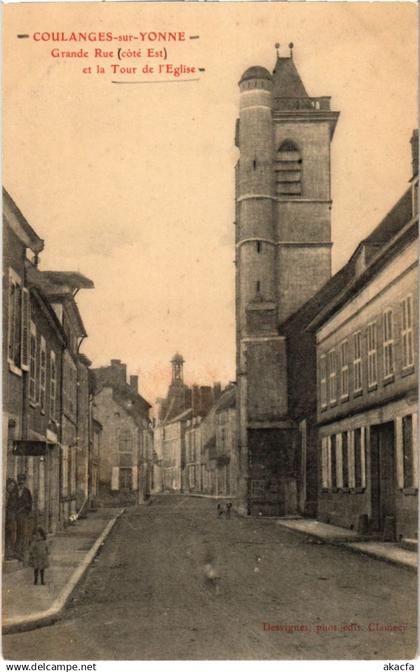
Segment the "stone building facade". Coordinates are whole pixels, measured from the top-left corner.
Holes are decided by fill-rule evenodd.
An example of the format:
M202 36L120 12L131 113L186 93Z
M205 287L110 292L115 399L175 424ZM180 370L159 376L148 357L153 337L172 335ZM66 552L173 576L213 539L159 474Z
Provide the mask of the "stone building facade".
M127 381L127 365L114 358L109 365L94 369L95 383L94 405L95 417L102 426L101 447L99 470L99 500L104 504L123 503L137 503L145 498L148 494L149 483L147 453L144 449L144 432L150 425L149 413L151 406L138 392L138 376L131 376L129 385Z
M87 376L78 376L77 360L83 357L79 351L81 343L86 334L74 296L80 289L93 287L93 283L79 273L40 271L39 257L44 245L6 190L3 190L3 263L4 273L3 296L3 443L3 484L5 493L6 478L15 479L21 474L26 475L26 484L32 495L32 507L28 529L41 524L48 533L54 533L68 523L71 515L79 513L77 497L79 437L83 436L85 427L91 422L91 407L83 402L89 395ZM89 484L85 482L83 486L87 496ZM3 511L7 508L7 499L5 495Z
M347 265L347 282L331 301L327 302L309 326L316 331L318 382L318 516L323 521L380 535L390 541L417 536L418 481L417 400L418 369L417 356L418 330L418 206L417 202L418 174L417 141L413 137L413 175L410 187L388 214L367 238L360 243Z
M169 492L191 492L201 486L201 439L197 438L199 434L197 429L200 423L201 418L205 416L211 407L220 387L216 383L215 387L194 385L190 387L184 383L183 367L186 360L177 352L171 360L172 375L166 398L158 400L158 418L154 428L154 440L155 462L158 466L157 472L161 480L160 489ZM155 483L155 487L159 492L159 485Z
M237 427L240 476L239 482L238 507L243 513L277 515L295 512L297 507L296 457L298 437L298 424L290 412L286 337L278 327L289 318L327 282L331 273L331 228L330 147L339 113L332 111L329 97L312 98L307 93L291 56L286 58L278 56L273 74L259 66L249 68L240 79L240 113L236 129L236 144L241 154L236 169L236 216Z

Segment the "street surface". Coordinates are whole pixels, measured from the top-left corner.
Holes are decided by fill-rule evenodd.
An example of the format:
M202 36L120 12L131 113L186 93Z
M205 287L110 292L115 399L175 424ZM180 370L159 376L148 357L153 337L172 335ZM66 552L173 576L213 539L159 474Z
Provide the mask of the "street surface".
M153 499L152 505L129 509L120 519L74 595L63 619L53 626L3 637L3 656L9 659L49 660L258 659L408 659L416 654L416 576L407 570L335 547L316 542L280 527L274 519L217 518L215 501L202 498L164 495ZM392 631L379 631L385 626L394 626Z

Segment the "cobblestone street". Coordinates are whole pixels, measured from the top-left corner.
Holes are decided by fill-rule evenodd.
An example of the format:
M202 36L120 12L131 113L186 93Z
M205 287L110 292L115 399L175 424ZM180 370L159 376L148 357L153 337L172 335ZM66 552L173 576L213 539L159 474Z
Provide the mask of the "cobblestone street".
M130 509L119 520L100 554L75 594L63 620L52 626L25 633L8 635L3 638L3 655L10 659L202 659L332 659L411 658L415 653L416 631L416 576L408 571L337 547L319 543L280 527L275 519L217 518L215 502L208 499L168 495L154 498L150 506Z

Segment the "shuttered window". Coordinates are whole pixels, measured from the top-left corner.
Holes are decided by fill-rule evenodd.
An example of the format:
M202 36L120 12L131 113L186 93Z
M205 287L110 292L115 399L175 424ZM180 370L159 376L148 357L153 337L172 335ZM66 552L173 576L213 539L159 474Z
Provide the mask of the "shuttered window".
M348 341L346 340L341 343L340 350L340 384L341 398L347 399L349 395L349 350Z
M362 335L360 331L353 334L353 347L354 351L353 368L353 392L360 392L362 389Z
M319 367L320 389L320 395L321 409L326 409L328 401L327 394L327 366L326 355L321 355L319 362Z
M18 275L10 267L9 272L8 314L8 331L7 335L8 341L8 359L9 363L16 367L20 368L21 364L22 319L22 284Z
M412 296L408 295L402 302L402 364L403 369L413 366L414 362L413 331L413 303Z
M415 486L414 479L414 471L413 466L414 462L413 443L413 420L411 415L402 417L402 437L403 459L404 483L404 488L410 488Z
M30 367L30 308L31 310L30 301L30 295L28 289L22 287L22 313L21 336L21 368L26 371L28 371Z
M377 331L376 322L373 322L368 325L367 331L368 347L368 385L373 386L377 384Z
M51 420L56 420L56 402L57 380L56 355L54 351L51 351L50 354L50 416Z
M393 313L390 308L383 313L383 337L384 359L384 377L386 378L392 376L394 372L394 357L393 324Z
M336 354L335 350L331 350L328 354L328 375L329 385L328 383L329 391L329 400L331 404L335 403L337 400L337 373L336 369L337 367L336 358Z
M40 342L40 403L40 407L42 411L46 411L46 391L47 369L47 363L46 342L44 337L41 337Z
M38 359L37 344L37 334L35 325L32 321L30 324L30 370L29 393L29 397L31 401L35 403L37 400L37 363Z
M301 195L302 189L301 181L302 177L302 160L300 152L296 144L290 140L286 140L280 146L275 157L276 193L279 196L286 196Z
M342 488L349 488L349 466L348 462L349 460L348 441L348 433L343 431L342 436Z

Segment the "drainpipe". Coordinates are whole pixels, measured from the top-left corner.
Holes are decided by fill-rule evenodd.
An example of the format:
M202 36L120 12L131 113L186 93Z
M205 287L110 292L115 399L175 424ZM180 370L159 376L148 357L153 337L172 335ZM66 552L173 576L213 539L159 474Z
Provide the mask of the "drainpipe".
M79 367L79 362L78 358L80 353L80 347L87 336L82 336L78 344L77 349L76 383L76 388L77 392L76 397L76 440L74 446L76 450L75 473L76 489L77 491L77 470L78 462L79 436L79 421L80 411L79 396L80 390ZM85 498L79 511L77 512L77 516L81 515L88 503L89 493L87 493ZM74 298L79 290L76 290L73 295ZM88 437L88 447L89 445L89 435ZM88 427L88 435L89 433L89 425ZM88 457L89 455L89 447L88 449Z

